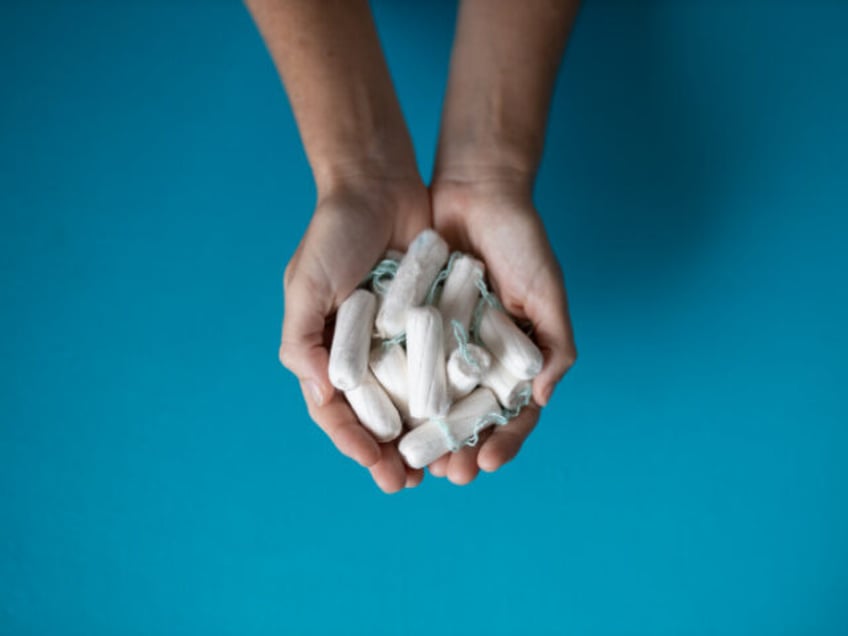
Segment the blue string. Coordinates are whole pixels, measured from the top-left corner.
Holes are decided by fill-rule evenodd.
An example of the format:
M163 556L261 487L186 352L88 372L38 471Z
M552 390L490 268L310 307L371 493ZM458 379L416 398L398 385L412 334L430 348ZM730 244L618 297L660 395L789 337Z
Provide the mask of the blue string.
M503 310L503 307L499 300L488 288L482 277L478 277L475 283L481 293L481 297L491 306L498 309Z
M478 442L480 432L491 424L498 426L504 425L510 421L501 414L492 412L482 416L475 425L471 436L463 442L463 445L471 447L475 446Z
M375 266L364 280L363 285L370 284L373 290L380 295L384 295L388 287L388 282L394 278L398 269L399 263L393 259L383 259Z
M531 401L532 395L532 385L527 385L519 392L516 397L517 398L516 405L510 409L504 408L503 411L504 416L510 419L515 418L526 405Z
M470 436L462 442L462 445L472 447L478 443L480 432L487 427L492 424L496 426L503 426L516 417L525 406L530 402L532 395L532 388L528 386L523 389L518 395L518 401L515 407L510 409L504 408L500 413L494 412L483 415L476 423ZM452 434L450 440L454 440ZM447 428L446 423L443 431ZM449 429L447 434L451 435Z
M470 352L468 345L469 345L468 336L462 324L457 320L453 319L451 322L454 337L457 343L457 348L467 363L480 372L481 369L480 362Z
M456 440L446 422L441 418L432 418L432 421L436 422L440 429L447 443L450 452L455 452L461 448L462 444Z
M454 251L450 256L445 268L441 270L432 283L429 289L424 301L426 305L433 305L437 300L441 290L442 284L452 272L456 259L463 255L462 252Z
M381 346L387 349L396 344L404 344L406 339L406 335L405 331L390 338L384 339L381 342Z
M475 283L480 292L481 298L477 303L473 312L472 316L470 329L472 341L478 345L482 344L479 334L479 330L484 310L488 307L503 311L504 309L499 300L488 288L481 276Z

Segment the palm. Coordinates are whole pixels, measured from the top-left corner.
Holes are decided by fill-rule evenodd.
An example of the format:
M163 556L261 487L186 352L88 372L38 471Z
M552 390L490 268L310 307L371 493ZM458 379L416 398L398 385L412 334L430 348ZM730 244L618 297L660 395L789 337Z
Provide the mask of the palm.
M403 249L416 233L428 225L426 201L404 200L402 210L392 209L396 202L394 197L371 196L367 199L351 194L331 197L320 203L305 235L289 264L287 275L306 276L315 294L323 300L328 316L351 293L389 248Z

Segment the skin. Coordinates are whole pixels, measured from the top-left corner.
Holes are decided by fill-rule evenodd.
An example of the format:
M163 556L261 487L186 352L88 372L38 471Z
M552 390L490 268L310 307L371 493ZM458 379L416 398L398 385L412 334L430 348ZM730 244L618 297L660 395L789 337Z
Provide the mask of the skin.
M508 425L487 433L478 445L441 458L428 468L434 476L446 476L455 484L468 484L482 471L496 471L518 453L554 388L577 357L562 274L532 200L532 190L543 147L546 119L557 70L578 3L574 0L527 0L518 10L514 0L463 0L460 9L434 173L429 192L418 173L412 143L398 104L366 0L246 0L287 89L316 185L317 203L310 225L287 267L284 280L285 306L280 361L298 377L311 416L341 452L367 467L378 486L388 494L420 483L424 473L404 466L395 443L378 444L359 423L342 396L329 384L327 321L388 247L403 250L424 227L435 227L454 248L474 254L487 262L489 279L508 311L533 323L535 337L546 359L542 372L533 382L533 402Z

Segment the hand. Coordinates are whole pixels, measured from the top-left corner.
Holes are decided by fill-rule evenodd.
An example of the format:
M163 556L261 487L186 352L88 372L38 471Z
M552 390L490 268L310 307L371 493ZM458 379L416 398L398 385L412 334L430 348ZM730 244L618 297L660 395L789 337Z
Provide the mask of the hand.
M361 426L341 393L335 391L328 378L329 339L326 328L327 319L359 284L388 248L404 250L415 236L430 224L429 202L426 187L418 180L385 180L370 178L357 178L322 193L310 224L300 244L286 268L284 280L285 306L280 361L297 376L311 417L331 439L340 452L367 467L378 486L387 493L420 484L424 472L406 467L394 443L378 444L368 431Z
M493 181L466 182L445 180L434 184L431 191L435 229L446 239L451 247L477 256L485 262L488 280L508 313L532 322L534 338L545 356L543 370L533 383L533 400L508 424L485 432L477 444L441 458L429 466L432 475L446 476L454 483L462 485L474 480L480 469L488 472L495 471L515 456L539 419L540 407L547 404L555 386L576 360L576 352L562 273L549 243L541 220L532 203L530 183L500 178Z

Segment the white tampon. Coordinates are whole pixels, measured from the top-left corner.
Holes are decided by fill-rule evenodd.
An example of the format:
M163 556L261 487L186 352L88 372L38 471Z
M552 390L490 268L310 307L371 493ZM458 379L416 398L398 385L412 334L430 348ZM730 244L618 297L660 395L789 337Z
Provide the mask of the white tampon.
M533 378L540 373L543 363L543 358L539 349L521 329L503 312L487 304L483 311L479 327L479 333L480 339L490 352L494 358L500 361L510 373L519 379L528 380Z
M375 295L363 289L357 289L340 305L336 318L334 334L330 352L328 373L330 381L338 390L346 391L355 388L362 380L367 370L371 335L376 305Z
M398 448L407 465L413 468L422 468L463 443L473 435L476 427L487 414L500 414L500 408L494 395L489 389L479 388L461 400L455 403L445 418L441 421L431 420L409 432L401 439Z
M409 418L404 420L404 423L408 429L415 429L428 422L430 418L414 418L410 416Z
M452 268L445 281L438 304L439 309L443 315L444 327L445 351L448 353L458 346L453 332L452 321L457 320L468 333L469 328L474 309L479 298L479 290L476 285L477 281L482 279L485 269L481 262L464 254L457 257L453 262Z
M360 384L354 389L345 391L345 396L351 407L364 427L370 431L379 442L387 442L396 438L401 432L402 428L400 416L397 410L382 387L378 384L371 372L367 370Z
M407 309L422 304L433 281L448 258L448 248L446 242L434 231L429 229L421 232L412 242L408 251L399 264L397 272L387 291L376 320L376 325L379 332L386 337L392 337L402 332L405 326Z
M449 356L446 369L449 393L453 400L463 397L471 392L480 382L483 375L488 369L491 363L491 356L482 348L473 344L467 344L467 357L459 347Z
M531 381L517 378L497 360L493 359L489 368L480 381L482 385L492 390L503 407L510 409L517 408L520 404L520 400L531 387Z
M407 310L406 331L407 361L409 393L409 412L413 418L424 418L441 416L446 413L450 405L447 390L445 360L443 346L442 321L440 313L434 307L414 307Z
M409 419L409 393L407 377L408 370L407 357L402 346L398 343L388 345L379 345L371 351L369 363L370 368L376 379L383 387L404 420Z

